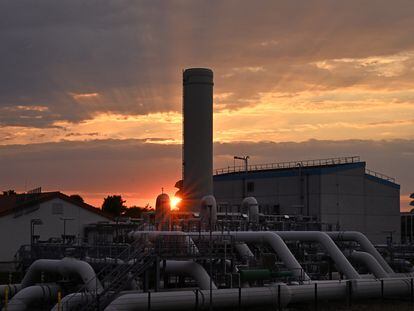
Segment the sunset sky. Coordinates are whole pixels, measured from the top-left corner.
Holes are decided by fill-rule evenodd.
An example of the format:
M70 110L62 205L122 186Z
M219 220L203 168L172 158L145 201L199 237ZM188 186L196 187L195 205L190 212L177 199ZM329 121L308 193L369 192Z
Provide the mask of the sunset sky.
M210 1L66 0L2 0L0 6L0 189L23 191L40 186L45 190L59 190L67 194L79 193L90 203L99 207L108 194L122 194L128 205L153 203L162 186L169 195L175 193L174 182L181 178L181 120L182 69L190 67L208 67L214 70L214 113L215 168L232 165L234 154L250 155L252 164L339 156L360 155L369 168L396 178L401 187L401 209L408 209L408 196L414 189L414 0L333 1L329 0Z

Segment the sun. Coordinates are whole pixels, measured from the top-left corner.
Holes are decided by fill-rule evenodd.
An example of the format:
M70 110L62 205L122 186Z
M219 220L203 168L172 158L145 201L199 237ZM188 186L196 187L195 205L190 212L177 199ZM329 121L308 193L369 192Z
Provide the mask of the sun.
M171 206L171 210L176 210L178 209L178 205L182 200L181 198L177 197L172 197L172 198L170 202Z

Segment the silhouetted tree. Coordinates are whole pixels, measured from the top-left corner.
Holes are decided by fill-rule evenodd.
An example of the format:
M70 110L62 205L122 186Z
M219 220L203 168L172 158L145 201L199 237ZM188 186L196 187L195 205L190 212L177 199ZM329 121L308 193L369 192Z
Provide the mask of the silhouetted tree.
M81 196L77 194L72 194L74 195L70 195L69 197L74 200L81 203L84 203L84 200Z
M10 190L4 191L3 190L3 195L7 196L10 195L8 196L12 195L16 195L16 194L15 190L11 189Z
M122 199L121 195L113 195L111 196L107 196L104 200L103 204L102 205L102 210L115 216L119 216L124 212L127 207L124 204L126 201Z
M133 206L130 207L124 210L123 216L127 217L136 218L140 218L142 214L142 213L150 211L153 208L151 208L148 203L145 207Z

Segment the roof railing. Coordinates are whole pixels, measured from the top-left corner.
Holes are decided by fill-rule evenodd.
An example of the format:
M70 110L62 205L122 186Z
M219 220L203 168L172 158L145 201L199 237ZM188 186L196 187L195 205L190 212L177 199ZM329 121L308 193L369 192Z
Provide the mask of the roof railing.
M366 174L382 179L389 181L393 183L397 182L396 181L395 178L391 177L381 173L367 169L365 171Z
M360 162L360 156L351 156L349 157L344 157L330 158L309 160L295 161L284 162L261 164L253 164L247 166L247 171L256 171L272 169L282 169L300 167L323 166L342 164L353 163ZM215 173L217 175L231 173L242 172L246 172L246 166L229 166L226 168L215 169Z

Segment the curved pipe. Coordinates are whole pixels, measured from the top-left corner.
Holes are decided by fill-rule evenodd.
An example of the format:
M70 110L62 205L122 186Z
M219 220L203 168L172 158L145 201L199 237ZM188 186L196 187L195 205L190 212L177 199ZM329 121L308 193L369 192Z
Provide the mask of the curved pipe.
M222 234L230 235L234 238L236 242L256 243L260 243L264 241L269 244L283 262L287 268L291 271L294 276L301 280L310 280L309 276L306 274L301 266L289 249L280 236L273 232L267 231L231 231L226 233L218 232L213 232L212 235L217 236L224 235ZM193 239L197 239L198 236L203 235L201 236L209 235L209 232L203 232L199 233L195 233L192 235Z
M202 266L196 262L190 261L166 260L165 273L170 274L181 275L186 276L190 276L196 280L201 290L205 290L210 289L210 276ZM216 285L212 281L212 289L217 289Z
M383 278L388 278L389 276L387 273L374 257L370 254L366 252L355 251L350 254L351 259L361 263L371 272L372 272L375 277L380 279Z
M31 310L30 305L36 302L45 301L52 301L57 299L57 294L60 288L59 286L55 284L49 285L39 285L26 287L19 291L9 302L7 310L10 311L16 311Z
M150 300L147 293L140 293L126 294L119 297L112 301L105 311L138 311L155 310L159 311L166 310L194 310L198 307L198 310L209 310L209 290L202 290L200 291L187 291L159 292L151 293ZM278 286L272 286L268 287L261 287L243 288L241 294L241 305L245 308L256 306L273 306L278 305ZM213 308L219 310L231 307L237 307L239 303L239 289L219 289L213 291ZM290 289L284 284L280 284L280 306L286 306L290 300Z
M185 237L184 242L186 246L186 247L190 254L197 254L199 253L198 249L196 245L190 236L186 232L178 231L134 231L129 234L129 237L135 239L140 238L143 236L147 236L148 238L151 242L155 242L158 237L161 236L177 236L179 235Z
M248 261L256 259L254 255L246 243L236 243L235 246L235 248L238 253L243 260L247 260Z
M44 259L36 260L29 268L24 277L21 284L23 288L34 285L42 272L57 273L63 276L67 276L71 274L76 274L81 278L85 285L87 290L91 292L101 292L103 288L100 282L96 277L96 275L93 269L87 262L78 260L73 258L64 258L60 260Z
M363 251L364 251L372 255L389 275L395 273L377 250L374 246L365 235L359 232L355 231L345 231L343 232L326 232L333 240L340 241L354 241L359 243Z
M327 251L339 270L350 279L357 279L361 278L359 274L346 258L341 251L333 241L326 233L318 231L278 231L274 233L279 235L282 239L287 240L292 240L317 242L321 244L324 248Z

